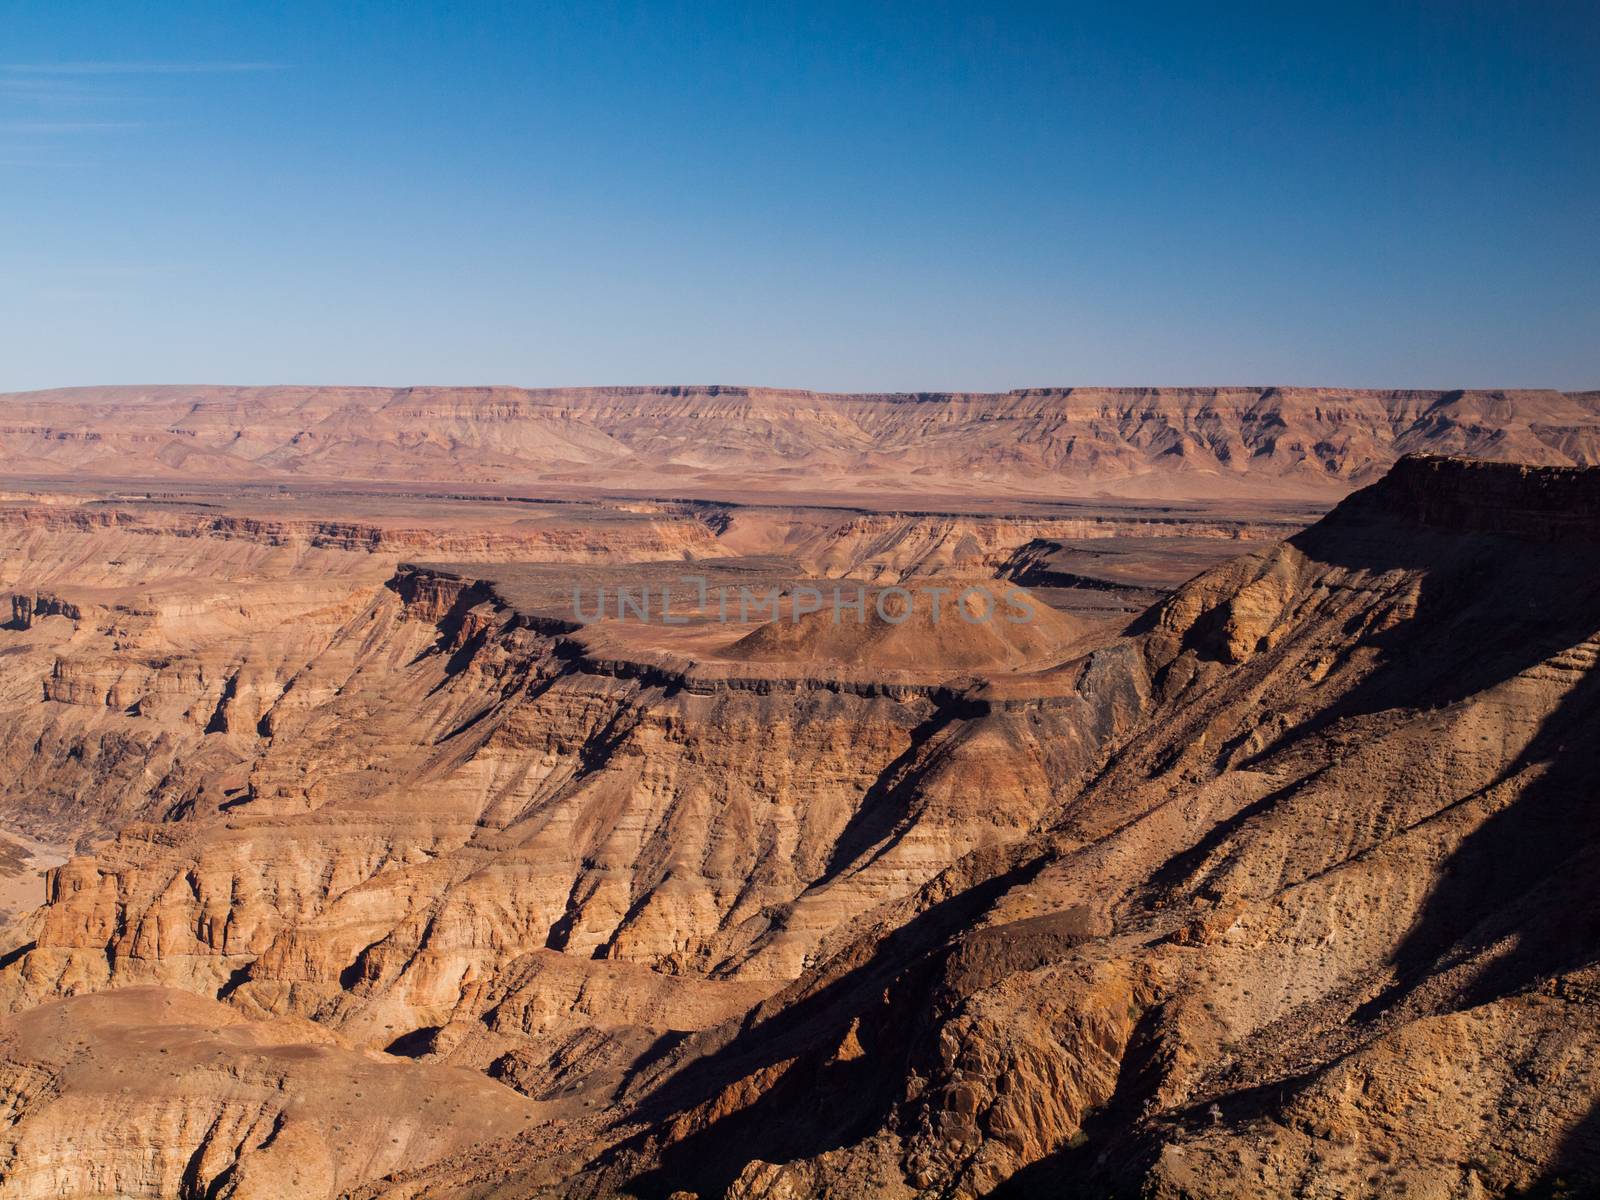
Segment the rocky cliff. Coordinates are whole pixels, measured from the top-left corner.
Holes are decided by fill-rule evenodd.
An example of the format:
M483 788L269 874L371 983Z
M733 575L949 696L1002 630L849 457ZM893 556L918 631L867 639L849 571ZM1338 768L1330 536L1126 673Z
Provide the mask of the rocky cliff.
M1586 465L1600 459L1600 394L1539 391L1393 391L1304 388L1065 388L982 394L835 395L757 388L446 389L153 387L78 389L0 396L0 466L19 473L87 478L328 478L590 485L673 494L805 492L837 497L900 494L1171 497L1304 495L1331 499L1375 478L1405 452L1457 453L1546 465Z

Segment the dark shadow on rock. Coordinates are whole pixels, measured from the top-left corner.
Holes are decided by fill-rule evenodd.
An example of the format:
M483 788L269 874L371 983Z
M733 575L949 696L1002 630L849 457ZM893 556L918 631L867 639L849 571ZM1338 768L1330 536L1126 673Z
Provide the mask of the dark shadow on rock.
M1323 771L1319 769L1263 796L1241 808L1230 817L1218 822L1190 847L1175 854L1150 876L1146 887L1154 896L1167 892L1189 879L1219 847L1257 816L1262 815L1316 781Z
M251 965L247 964L232 971L227 979L218 989L216 993L216 1000L225 1001L236 991L251 979Z
M386 1053L400 1057L417 1058L434 1051L437 1036L440 1032L441 1026L427 1026L410 1031L392 1040L385 1048Z
M636 1117L655 1126L706 1102L735 1081L761 1075L758 1098L658 1151L656 1167L628 1182L627 1192L651 1200L681 1189L708 1196L721 1195L751 1160L781 1163L809 1157L853 1143L881 1127L901 1095L908 1065L936 1026L929 1000L958 945L953 940L1006 891L1031 880L1047 862L1042 856L1016 866L935 905L883 938L866 961L807 997L772 1012L772 1005L755 1010L729 1042L670 1076L636 1108ZM863 1051L855 1057L835 1053L853 1028ZM644 1148L643 1137L620 1146L623 1152Z
M1154 1096L1162 1078L1160 1029L1163 1011L1157 1006L1141 1014L1123 1054L1114 1091L1106 1104L1085 1115L1079 1133L1061 1148L1017 1172L986 1194L989 1200L1132 1200L1140 1194L1140 1180L1144 1166L1142 1148L1128 1139L1129 1131L1136 1125L1147 1102Z
M1346 516L1335 515L1288 541L1316 561L1373 574L1395 571L1416 572L1421 581L1414 613L1389 629L1361 638L1359 644L1379 650L1379 666L1351 691L1306 722L1290 728L1243 765L1261 762L1338 722L1386 711L1441 709L1476 695L1569 648L1593 630L1600 587L1600 551L1475 533L1460 533L1406 526L1360 512Z
M207 734L228 732L228 709L231 703L236 697L239 679L239 675L237 671L230 675L226 681L218 701L204 729Z
M1600 1200L1600 1098L1597 1098L1589 1113L1566 1134L1554 1160L1555 1165L1532 1188L1516 1195L1516 1200Z
M16 947L0 956L0 971L20 960L37 947L37 941L30 941Z
M869 788L837 839L823 874L811 887L818 887L832 880L873 846L889 838L908 815L908 807L927 768L913 769L932 741L951 726L955 718L954 707L946 704L913 730L907 748L881 772Z
M1534 771L1520 795L1466 836L1445 862L1415 924L1394 953L1395 984L1355 1014L1357 1020L1368 1019L1401 1002L1426 980L1494 946L1498 950L1454 1001L1461 1006L1479 1004L1523 989L1545 976L1576 969L1600 957L1600 893L1593 884L1600 869L1600 798L1596 785L1600 755L1600 671L1590 670L1572 689L1501 778Z

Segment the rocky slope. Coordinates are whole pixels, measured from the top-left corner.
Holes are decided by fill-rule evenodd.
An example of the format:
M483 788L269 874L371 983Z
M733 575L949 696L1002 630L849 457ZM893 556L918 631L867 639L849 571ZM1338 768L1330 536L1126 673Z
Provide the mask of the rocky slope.
M1600 459L1600 394L1529 391L1432 392L1297 388L1068 388L982 394L835 395L757 388L600 388L532 391L510 388L296 388L152 387L71 389L0 396L0 468L27 474L93 478L324 478L587 484L670 493L805 492L841 497L896 491L911 494L1174 497L1274 495L1337 496L1380 475L1401 453L1436 452L1555 465L1590 464Z
M762 1197L824 1195L1483 1196L1596 1170L1600 1075L1594 1066L1600 915L1591 883L1597 850L1592 799L1600 585L1600 477L1444 460L1408 461L1301 537L1202 576L1140 621L1130 642L1090 657L1135 653L1150 691L1144 718L1104 744L1095 768L1064 779L1028 839L971 855L884 911L810 973L742 1020L698 1035L632 1084L627 1109L643 1126L562 1191Z
M952 670L913 660L880 628L851 668L826 654L833 629L784 618L744 630L693 622L680 632L568 620L549 610L550 570L396 568L382 556L324 547L304 591L226 604L165 585L158 599L196 624L180 639L168 610L34 588L0 641L0 666L21 726L3 750L26 768L42 823L92 831L0 953L0 1093L20 1120L0 1143L13 1193L225 1194L249 1186L319 1196L887 1195L1490 1196L1597 1165L1595 829L1591 807L1600 628L1600 472L1410 458L1309 530L1204 572L1120 631L1062 617ZM368 1125L344 1130L332 1076L376 1072L417 1149L393 1153ZM466 1133L415 1107L428 1090L503 1113ZM167 1059L121 1101L100 1102L117 1063ZM1055 570L1056 557L1011 546L978 556L993 569ZM947 559L910 552L903 577L948 569ZM314 1093L303 1110L263 1095Z
M301 1021L251 1022L224 1006L179 990L130 989L46 1004L0 1025L0 1056L8 1083L0 1104L0 1196L207 1196L234 1200L324 1197L497 1137L507 1139L541 1123L542 1107L470 1072L420 1066L341 1048L334 1038Z

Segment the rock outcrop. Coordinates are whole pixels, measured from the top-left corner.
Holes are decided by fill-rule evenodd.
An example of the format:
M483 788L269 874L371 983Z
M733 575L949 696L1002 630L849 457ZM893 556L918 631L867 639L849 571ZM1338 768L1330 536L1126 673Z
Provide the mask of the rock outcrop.
M540 1105L473 1072L412 1064L342 1048L332 1036L302 1021L245 1021L233 1009L182 991L130 989L45 1004L0 1025L0 1054L6 1081L0 1100L0 1196L207 1196L230 1200L310 1199L345 1193L402 1168L413 1169L476 1144L511 1139L539 1126L548 1114Z

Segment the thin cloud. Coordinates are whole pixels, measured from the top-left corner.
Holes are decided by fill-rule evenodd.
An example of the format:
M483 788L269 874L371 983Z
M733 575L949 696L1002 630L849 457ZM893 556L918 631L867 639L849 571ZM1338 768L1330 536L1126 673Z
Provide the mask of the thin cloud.
M0 64L0 72L42 75L113 75L233 73L286 70L286 64L263 62L161 63L122 62L76 62L72 63L24 63Z
M4 77L4 70L0 68L0 91L26 98L35 97L47 100L54 100L66 97L77 97L92 98L102 94L105 85L85 83L58 77Z
M16 134L44 134L122 130L146 127L146 122L100 121L61 121L39 120L35 121L0 121L0 132Z

